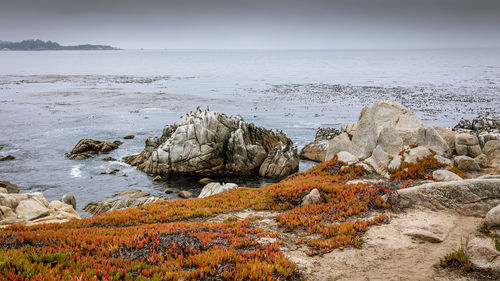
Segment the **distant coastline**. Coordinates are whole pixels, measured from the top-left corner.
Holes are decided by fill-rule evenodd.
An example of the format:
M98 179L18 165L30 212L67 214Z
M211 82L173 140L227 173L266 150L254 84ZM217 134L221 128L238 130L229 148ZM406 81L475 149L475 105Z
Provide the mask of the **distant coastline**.
M18 42L0 41L0 51L7 51L11 50L15 51L52 50L122 50L108 45L98 45L86 44L71 46L63 46L58 43L50 41L34 40L25 40Z

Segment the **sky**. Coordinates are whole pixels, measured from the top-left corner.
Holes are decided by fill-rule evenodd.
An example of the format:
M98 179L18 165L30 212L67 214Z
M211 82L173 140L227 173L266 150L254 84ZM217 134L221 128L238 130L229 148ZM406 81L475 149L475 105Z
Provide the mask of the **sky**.
M500 47L500 0L282 0L61 0L0 0L0 40L15 41L26 39L52 40L64 45L72 45L88 43L109 45L126 49L343 49L452 48Z

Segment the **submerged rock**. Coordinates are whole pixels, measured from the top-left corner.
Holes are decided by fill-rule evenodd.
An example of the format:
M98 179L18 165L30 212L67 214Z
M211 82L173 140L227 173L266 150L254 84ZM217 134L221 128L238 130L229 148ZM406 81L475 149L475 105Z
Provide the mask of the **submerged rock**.
M203 111L199 109L195 112L187 114L181 118L179 125L167 125L164 129L161 137L151 137L146 140L146 147L140 154L123 158L127 163L138 167L138 169L153 175L174 174L207 175L257 175L272 177L283 177L298 170L299 158L292 141L283 132L274 132L250 123L246 123L241 116L231 117L212 111Z
M13 160L16 158L12 155L6 155L8 156L0 157L0 161L8 161Z
M92 157L96 154L101 153L107 153L113 150L118 148L121 143L120 141L111 142L95 140L91 139L81 139L67 156L67 157L71 159L78 160L86 159Z
M93 201L88 203L83 209L86 212L93 215L97 215L108 211L124 209L137 207L151 204L158 201L165 200L161 197L151 195L138 189L129 189L117 193L113 195L113 198L103 200L95 202Z

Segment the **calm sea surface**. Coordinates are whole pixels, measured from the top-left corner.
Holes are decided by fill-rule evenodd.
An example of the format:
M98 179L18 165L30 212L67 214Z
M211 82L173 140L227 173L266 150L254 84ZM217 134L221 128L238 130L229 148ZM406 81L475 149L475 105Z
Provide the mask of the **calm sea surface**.
M185 189L200 192L196 179L176 178L163 183L152 183L150 177L121 162L102 162L100 157L81 161L69 160L64 157L81 138L109 140L121 139L124 144L109 155L118 159L141 151L147 136L160 135L165 124L178 122L180 116L199 107L212 109L232 115L240 114L248 121L270 128L285 131L300 148L314 138L316 127L338 127L343 123L354 122L363 106L370 105L376 100L395 100L409 107L429 125L454 126L462 117L470 119L487 111L500 115L500 49L390 50L270 51L172 51L56 51L24 52L0 51L0 145L4 146L0 156L11 154L17 159L0 163L0 180L7 180L22 186L22 192L42 191L48 200L58 199L64 194L72 194L76 196L79 212L88 201L105 199L118 191L129 188L138 188L151 193L160 193L167 187L177 190ZM244 179L239 183L257 187L263 181L256 179ZM102 171L121 170L116 175L101 175ZM122 140L122 136L136 134L135 140ZM300 169L306 169L311 164L303 162Z

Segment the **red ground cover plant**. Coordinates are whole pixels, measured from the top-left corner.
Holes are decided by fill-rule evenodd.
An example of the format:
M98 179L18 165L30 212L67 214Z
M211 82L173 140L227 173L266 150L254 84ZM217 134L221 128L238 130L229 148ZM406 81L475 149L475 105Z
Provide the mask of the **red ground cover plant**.
M334 158L302 173L295 174L276 184L258 188L240 188L206 198L169 201L165 201L138 208L111 212L87 219L60 224L48 224L29 227L13 226L0 230L0 280L222 280L289 280L300 279L296 266L279 251L279 233L266 232L252 225L252 219L240 220L227 220L215 223L202 222L203 218L250 208L257 210L276 210L281 212L276 218L281 226L293 231L305 231L311 234L320 234L320 238L307 241L308 246L318 252L327 252L337 247L351 245L359 247L361 243L360 235L371 225L380 223L386 219L383 214L370 219L361 219L363 214L368 210L389 208L394 202L391 195L393 191L385 185L345 184L349 180L364 174L362 167L348 166ZM320 191L321 198L317 204L300 206L302 198L315 188ZM259 237L278 238L278 242L264 245L257 243Z

